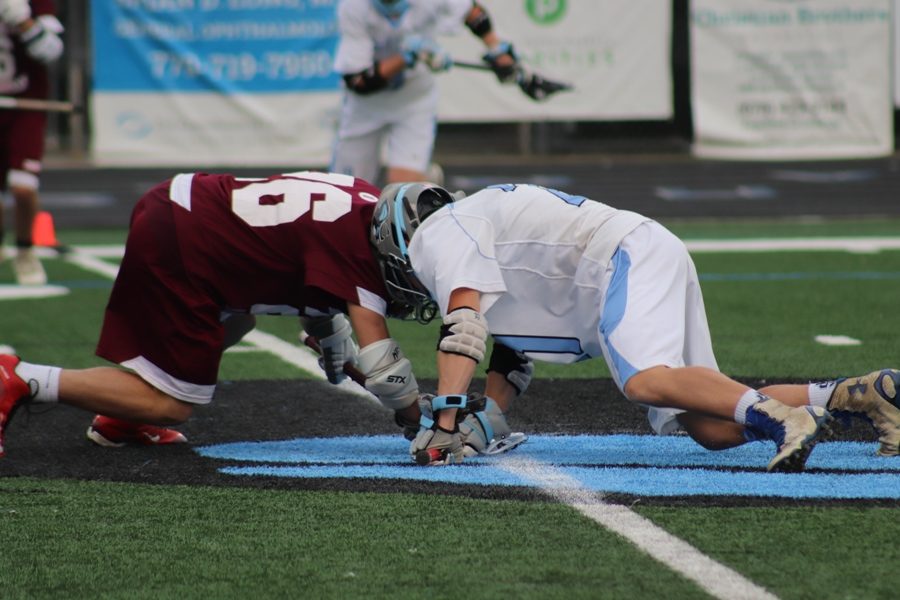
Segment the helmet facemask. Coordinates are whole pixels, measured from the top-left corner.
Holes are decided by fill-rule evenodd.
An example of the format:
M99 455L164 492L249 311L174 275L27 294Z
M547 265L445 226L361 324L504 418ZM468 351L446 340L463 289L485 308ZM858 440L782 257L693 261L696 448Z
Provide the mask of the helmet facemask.
M437 314L438 308L416 275L409 260L408 244L422 220L444 205L453 201L453 197L445 190L439 187L420 183L407 184L389 184L383 191L376 206L370 238L391 300L388 310L389 316L400 318L413 318L422 323L430 322Z

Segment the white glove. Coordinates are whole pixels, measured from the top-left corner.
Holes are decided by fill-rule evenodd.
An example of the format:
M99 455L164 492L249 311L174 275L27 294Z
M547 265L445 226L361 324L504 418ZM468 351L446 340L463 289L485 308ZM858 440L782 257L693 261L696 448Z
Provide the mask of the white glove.
M509 426L504 415L494 400L487 396L485 410L470 413L459 426L460 434L465 447L464 452L465 456L469 457L481 454L489 455L498 454L511 450L527 440L527 436L520 432L513 432Z
M0 21L11 27L15 27L31 18L31 9L28 0L0 0Z
M31 27L20 35L20 38L24 44L28 55L35 60L44 64L50 64L57 60L61 55L63 51L63 43L59 35L49 29L38 19Z
M424 466L453 464L462 462L465 455L459 427L455 424L453 431L445 430L437 424L437 419L440 409L436 410L433 403L437 402L446 407L446 402L442 402L452 397L444 396L434 396L430 394L421 394L418 399L421 416L419 423L419 430L410 445L410 455L417 464ZM457 402L460 398L457 394L455 406L460 406L464 409L467 403L465 396L462 397L462 403ZM457 421L462 417L458 413Z
M423 466L443 465L461 463L464 458L464 450L459 430L449 431L435 425L433 429L421 429L410 445L410 454L417 463Z
M403 46L402 50L407 66L411 68L420 61L428 67L433 72L447 71L452 67L453 61L450 55L440 47L437 43L430 39L419 36L409 36L403 40Z
M348 320L342 313L328 317L320 317L308 319L305 324L305 330L317 339L322 352L319 363L325 372L329 382L333 384L339 383L348 377L344 374L344 364L348 362L356 364L358 353L358 347L352 337L352 329Z

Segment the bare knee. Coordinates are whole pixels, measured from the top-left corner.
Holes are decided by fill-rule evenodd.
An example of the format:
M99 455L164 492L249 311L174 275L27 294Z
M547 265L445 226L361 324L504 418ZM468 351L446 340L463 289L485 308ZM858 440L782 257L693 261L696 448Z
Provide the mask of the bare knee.
M624 387L624 392L627 398L632 401L653 405L658 405L664 402L666 398L666 377L670 371L668 367L660 366L641 371L629 378Z
M166 426L178 425L185 422L191 417L193 410L193 404L179 400L162 392L159 392L159 401L154 403L154 407L152 413L146 421L157 425Z

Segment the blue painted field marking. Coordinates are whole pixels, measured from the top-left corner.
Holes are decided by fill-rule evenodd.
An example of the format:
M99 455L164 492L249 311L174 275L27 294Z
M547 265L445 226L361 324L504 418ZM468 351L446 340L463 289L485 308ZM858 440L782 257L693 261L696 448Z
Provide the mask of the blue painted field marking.
M808 471L801 474L770 474L760 471L772 456L773 444L756 443L720 452L705 451L686 436L659 436L622 435L599 436L589 435L568 436L532 435L527 443L515 450L515 455L552 465L591 490L651 496L686 496L691 495L808 498L900 498L900 460L875 456L876 443L850 442L830 442L818 444L808 462ZM196 448L201 456L241 463L221 467L220 472L231 475L312 478L342 478L398 479L474 485L532 486L499 466L505 456L479 457L453 467L423 468L413 465L406 455L406 442L394 435L334 438L302 438L272 442L243 442ZM849 471L845 473L819 472L815 469Z

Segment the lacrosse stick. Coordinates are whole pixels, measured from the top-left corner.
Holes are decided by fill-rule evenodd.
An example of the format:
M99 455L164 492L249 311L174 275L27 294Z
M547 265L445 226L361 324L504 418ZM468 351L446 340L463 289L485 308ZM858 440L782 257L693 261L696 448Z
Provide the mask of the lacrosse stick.
M0 109L11 109L69 113L76 112L80 109L71 102L28 98L20 98L9 96L0 96Z
M574 86L568 83L549 80L538 74L526 72L523 68L519 67L516 73L516 82L520 89L528 96L534 100L538 101L542 101L559 92L573 90ZM485 64L454 60L453 65L460 68L483 71L492 71L491 67Z

